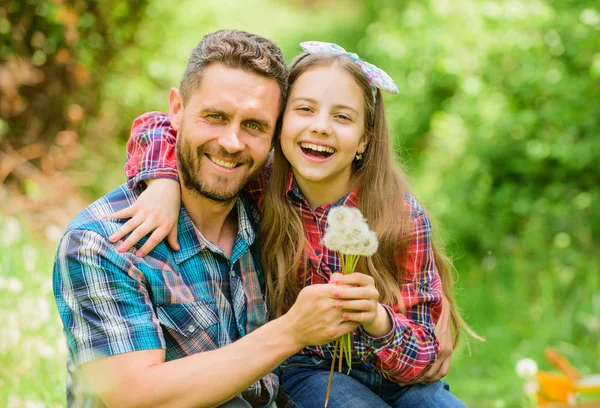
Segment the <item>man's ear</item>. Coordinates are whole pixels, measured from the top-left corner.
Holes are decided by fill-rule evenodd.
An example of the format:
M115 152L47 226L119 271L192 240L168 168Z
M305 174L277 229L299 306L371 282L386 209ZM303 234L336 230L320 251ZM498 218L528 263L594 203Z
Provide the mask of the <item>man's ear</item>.
M169 96L169 118L172 126L175 130L179 130L181 123L183 119L183 114L184 110L183 99L180 92L177 88L171 88Z

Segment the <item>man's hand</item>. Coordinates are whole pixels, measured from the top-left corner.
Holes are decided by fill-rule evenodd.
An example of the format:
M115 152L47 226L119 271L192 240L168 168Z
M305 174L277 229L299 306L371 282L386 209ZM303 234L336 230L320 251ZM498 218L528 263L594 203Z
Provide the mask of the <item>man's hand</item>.
M166 237L171 248L175 250L180 250L177 240L177 225L181 203L180 192L180 186L178 182L170 179L147 180L147 188L130 207L106 216L105 218L131 218L122 227L109 238L110 242L115 243L131 232L129 236L118 248L118 252L125 252L132 248L143 237L152 232L152 234L135 255L139 257L145 256Z
M318 284L304 287L299 294L294 304L283 317L289 324L290 334L300 349L310 345L321 345L326 344L353 330L358 326L356 322L346 320L343 316L343 310L336 306L338 300L337 296L342 288L351 288L332 284Z
M451 362L453 350L453 340L452 331L450 325L450 315L449 306L446 298L444 295L442 314L435 328L435 333L440 345L440 349L438 353L437 359L435 362L423 377L421 382L434 382L439 380L448 374Z
M450 325L450 315L449 306L446 298L444 295L443 300L442 314L435 328L436 337L440 345L440 349L437 356L437 359L429 369L416 379L404 385L408 385L420 383L428 383L437 381L444 377L448 374L451 362L453 350L453 342L452 331Z

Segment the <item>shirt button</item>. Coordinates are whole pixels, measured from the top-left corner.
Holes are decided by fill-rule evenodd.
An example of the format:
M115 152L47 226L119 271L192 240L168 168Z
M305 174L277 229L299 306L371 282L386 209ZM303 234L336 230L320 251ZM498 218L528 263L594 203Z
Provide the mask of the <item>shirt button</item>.
M321 253L321 251L317 249L318 250L315 250L316 255L319 256Z
M196 329L195 328L193 325L190 325L188 328L188 332L190 333L194 333Z

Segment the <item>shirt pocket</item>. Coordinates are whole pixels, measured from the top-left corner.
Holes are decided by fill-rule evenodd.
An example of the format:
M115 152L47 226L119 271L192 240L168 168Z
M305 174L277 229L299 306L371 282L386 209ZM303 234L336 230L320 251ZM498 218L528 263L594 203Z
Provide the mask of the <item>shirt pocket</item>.
M163 327L166 345L167 361L173 360L197 353L216 349L220 347L219 340L219 321L215 301L199 301L187 303L162 305L157 306L157 317Z

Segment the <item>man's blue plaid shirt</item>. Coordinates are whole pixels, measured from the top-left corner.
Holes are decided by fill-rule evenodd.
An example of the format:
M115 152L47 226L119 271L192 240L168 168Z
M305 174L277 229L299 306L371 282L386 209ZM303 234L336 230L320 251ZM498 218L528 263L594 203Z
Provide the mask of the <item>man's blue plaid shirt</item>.
M120 254L116 249L120 243L111 244L107 238L124 224L124 220L102 219L106 215L127 207L133 203L141 191L132 191L124 184L92 204L76 217L69 226L59 245L54 266L54 292L69 350L67 389L68 406L103 406L102 401L90 391L77 367L94 359L128 352L161 348L166 350L166 361L226 346L266 323L267 315L264 293L264 277L254 243L258 214L252 202L243 194L237 201L238 233L230 260L225 256L221 248L206 240L195 227L183 206L178 220L178 239L181 249L175 252L163 241L145 258L136 258L135 251L144 243L144 239L128 252ZM269 374L241 394L254 405L259 400L272 400L277 393L278 381L274 374Z

